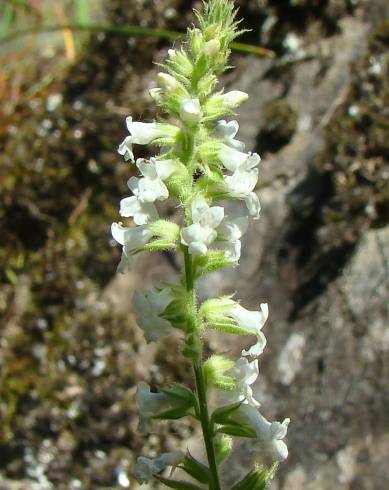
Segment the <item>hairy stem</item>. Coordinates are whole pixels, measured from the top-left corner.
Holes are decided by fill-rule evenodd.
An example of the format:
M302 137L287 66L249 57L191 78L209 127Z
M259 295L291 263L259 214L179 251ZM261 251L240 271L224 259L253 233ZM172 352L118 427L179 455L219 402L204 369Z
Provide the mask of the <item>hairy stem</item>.
M210 490L221 490L219 479L213 441L213 435L208 410L206 385L205 381L203 367L202 354L200 351L198 358L193 360L193 365L195 376L196 388L198 396L200 421L202 429L204 441L211 477L210 485L209 486ZM186 247L184 252L185 264L185 276L186 288L188 296L188 312L189 322L192 322L195 305L195 294L192 262L192 258ZM195 331L194 335L199 335Z

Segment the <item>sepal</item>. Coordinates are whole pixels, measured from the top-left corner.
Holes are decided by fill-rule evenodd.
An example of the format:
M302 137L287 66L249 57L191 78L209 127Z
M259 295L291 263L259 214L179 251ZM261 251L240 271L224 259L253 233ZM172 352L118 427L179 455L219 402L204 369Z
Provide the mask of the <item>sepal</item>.
M179 239L180 234L180 230L179 226L175 223L165 220L160 219L154 222L149 225L149 229L153 232L154 235L165 239L173 242Z
M188 415L193 415L193 413L198 413L198 405L196 397L191 390L177 383L174 383L167 388L161 389L160 391L165 397L171 408L160 412L152 418L166 420L174 420L179 419Z
M202 344L197 333L193 332L194 333L189 333L186 337L185 342L185 346L183 350L183 355L188 358L193 360L198 361L201 355L202 348Z
M144 246L144 250L149 252L162 251L175 249L177 248L177 244L168 240L164 239L157 239L150 242Z
M184 404L195 407L197 404L197 399L193 391L186 387L177 383L173 383L172 385L167 388L159 390L166 395L168 399L175 400L180 400Z
M159 475L154 475L154 478L161 482L162 483L169 488L175 489L178 490L203 490L203 488L191 483L165 478Z
M229 266L234 265L234 262L232 262L226 258L224 252L220 250L210 250L203 256L199 255L195 256L194 261L194 273L196 280L200 277L205 274L214 272Z
M186 298L186 293L182 288L178 287L173 287L171 288L173 299L167 306L164 311L160 316L162 318L170 322L174 327L184 331L187 329L187 321Z
M218 430L218 432L236 437L255 438L256 436L255 432L252 427L246 424L238 423L234 422L221 426Z
M274 477L277 468L277 464L274 464L270 470L261 467L257 467L252 470L239 482L234 485L231 490L266 490L270 485Z
M235 379L231 376L223 374L234 367L235 362L220 355L213 355L205 361L203 369L206 382L207 386L213 385L220 389L227 390L233 390L236 386Z
M243 403L240 401L233 404L228 405L217 408L212 414L211 419L211 423L218 424L228 424L232 422L231 416L238 410Z
M211 478L210 471L208 467L195 459L192 455L188 452L181 466L181 468L193 478L202 483L206 484L210 482Z

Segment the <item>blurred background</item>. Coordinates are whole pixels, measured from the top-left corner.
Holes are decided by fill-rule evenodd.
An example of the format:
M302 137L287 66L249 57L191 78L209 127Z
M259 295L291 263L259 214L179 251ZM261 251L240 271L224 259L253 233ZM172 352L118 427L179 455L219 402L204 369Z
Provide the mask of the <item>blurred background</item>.
M147 91L155 86L156 63L165 57L175 31L183 32L193 20L192 8L200 6L200 2L184 0L0 0L0 490L90 490L138 488L130 473L138 454L151 456L187 443L199 447L197 428L188 421L173 422L146 439L137 433L136 384L143 379L155 386L172 379L191 384L191 369L178 353L179 343L175 337L147 347L131 313L131 296L135 288L147 289L177 275L176 259L168 255L140 255L131 274L116 276L115 272L121 251L110 239L109 225L118 218L118 201L127 194L126 181L132 170L115 151L126 134L124 117L131 114L135 119L152 120L156 113ZM241 139L262 156L259 192L262 208L262 218L252 225L244 243L241 267L212 276L200 286L200 295L237 291L247 309L267 300L271 317L264 330L269 344L260 361L260 375L255 390L267 418L292 418L288 439L290 458L281 466L272 490L383 490L389 488L389 331L388 327L389 211L389 88L389 34L388 3L384 0L237 0L244 27L252 30L240 41L272 50L274 57L235 52L232 57L234 68L223 77L224 86L249 92L250 100L240 108ZM226 483L236 480L252 461L246 444L238 443L233 462L222 471ZM206 352L225 350L238 354L242 346L233 338L209 335ZM129 26L154 29L146 36L135 35ZM147 156L152 149L139 147L137 156ZM165 206L165 214L176 213L175 207Z

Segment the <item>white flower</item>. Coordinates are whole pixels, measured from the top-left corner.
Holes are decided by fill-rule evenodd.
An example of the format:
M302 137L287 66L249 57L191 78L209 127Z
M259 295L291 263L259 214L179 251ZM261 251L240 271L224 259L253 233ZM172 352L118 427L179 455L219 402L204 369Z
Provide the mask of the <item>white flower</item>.
M149 242L153 235L153 232L146 226L138 226L129 228L122 225L122 223L112 223L111 228L111 234L115 241L122 245L123 249L122 258L118 267L118 272L124 273L131 265L131 256L133 255Z
M245 148L245 144L237 139L234 139L239 129L239 125L237 121L233 120L228 122L224 120L218 121L215 129L217 135L223 138L225 144L230 147L241 152L243 152Z
M184 461L185 457L184 453L180 451L172 451L174 452L165 453L154 459L143 457L139 457L135 466L135 476L139 483L149 483L153 479L153 475L161 473L164 470L169 466L172 466L172 470Z
M258 154L254 153L245 153L238 150L227 145L222 143L218 152L218 156L224 167L233 172L238 171L249 171L253 169L259 164L260 158Z
M149 94L152 99L157 103L159 103L161 100L161 92L162 92L161 88L157 87L149 90Z
M120 208L119 212L122 217L133 217L134 221L138 225L144 225L151 222L156 220L159 216L156 208L153 203L145 202L141 202L136 195L129 197L125 198L120 201ZM138 191L137 182L129 180L128 184L134 193Z
M182 120L188 123L196 123L200 120L202 115L201 111L201 107L199 99L186 99L181 102L180 111L180 116Z
M288 455L288 449L285 443L282 439L286 436L290 419L286 418L282 423L278 422L269 422L259 412L255 407L243 403L239 409L239 415L254 428L258 439L253 447L253 451L259 451L264 452L270 455L274 461L282 461L286 459Z
M244 92L235 90L225 93L223 96L223 105L228 108L235 108L248 99L248 94Z
M172 125L156 123L157 122L150 123L146 123L133 121L131 116L126 118L127 129L130 131L130 136L127 136L119 146L118 150L119 154L123 155L126 161L130 160L134 162L134 155L132 149L133 144L139 144L146 145L158 138L169 136L173 136L178 132L178 128Z
M138 159L136 164L138 168L143 176L141 179L134 177L130 178L128 182L129 187L137 198L142 202L154 202L157 200L164 200L168 198L169 194L168 190L163 181L169 177L175 170L174 160L162 160L158 161L154 157L149 160L143 159Z
M144 335L147 342L156 341L161 337L170 334L172 327L169 321L159 317L164 311L173 298L171 291L168 287L157 292L150 292L143 294L137 291L134 294L133 301L133 305L139 327L144 331Z
M132 140L132 136L127 136L120 144L118 148L118 153L123 156L125 161L134 161L133 147L132 145L133 141Z
M216 239L217 235L216 229L224 218L224 208L217 206L213 207L209 207L204 198L200 195L192 204L192 220L193 224L181 230L181 239L182 243L188 246L190 254L196 254L205 255L210 244Z
M240 217L235 219L224 219L217 229L218 235L215 244L218 248L223 250L227 259L233 261L238 261L241 253L241 244L240 239L247 230L248 225L248 221L247 217Z
M232 390L224 391L220 392L219 399L224 404L231 404L242 401L256 407L260 405L258 401L254 398L251 386L256 380L258 378L259 372L258 360L256 359L251 362L248 361L247 358L241 357L235 364L233 368L226 372L227 375L233 377L236 383L236 387Z
M158 211L153 203L157 200L163 200L168 198L169 194L168 190L162 179L168 178L175 170L174 160L157 160L153 158L148 161L144 159L138 159L136 164L144 178L131 177L127 182L128 186L134 195L121 200L120 205L120 215L124 217L133 217L136 224L143 225L158 219Z
M263 351L266 344L266 339L261 330L265 323L268 317L268 306L265 302L260 305L260 311L250 311L245 309L238 303L227 296L227 297L212 298L205 301L201 306L199 312L207 321L211 325L224 331L235 334L252 335L257 337L257 342L247 351L242 351L242 356L249 356L258 357Z
M248 351L244 350L242 352L242 356L250 356L257 357L261 355L266 345L266 338L261 330L267 320L269 313L267 303L260 304L260 311L251 311L247 310L240 305L236 303L228 314L235 320L240 327L250 332L257 337L257 342Z
M141 122L133 121L131 116L126 118L126 124L132 138L132 143L144 145L151 143L154 140L161 137L166 136L166 129L165 125L154 122L152 123L145 123Z
M166 396L162 393L152 393L148 384L143 382L141 382L138 386L135 398L139 408L139 431L143 433L149 432L151 428L152 418L168 408L170 406Z
M221 150L219 152L219 156L224 166L233 172L231 175L224 176L224 181L221 187L223 191L233 198L244 200L251 216L255 219L259 219L260 205L258 197L253 191L258 180L258 169L256 167L260 161L260 157L256 154L246 154L227 147L226 145L222 145Z
M259 199L255 192L250 192L245 198L245 202L249 212L253 219L259 219L261 207L260 204Z

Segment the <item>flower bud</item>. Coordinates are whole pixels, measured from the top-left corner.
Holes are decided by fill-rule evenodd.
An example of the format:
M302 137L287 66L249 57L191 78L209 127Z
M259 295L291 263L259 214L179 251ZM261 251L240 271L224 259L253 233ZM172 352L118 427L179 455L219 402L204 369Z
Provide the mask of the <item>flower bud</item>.
M236 90L235 90L228 92L223 95L223 105L228 108L232 109L237 107L247 100L248 98L248 94L244 92Z
M200 30L196 28L192 30L191 31L191 46L193 54L197 55L201 52L203 44L203 36Z
M157 75L161 87L168 91L175 91L178 87L179 89L179 82L172 76L168 74L162 72Z
M233 444L232 437L228 435L219 433L214 439L214 445L216 456L217 464L219 465L230 455L232 448Z
M200 120L202 115L201 110L199 99L185 99L181 104L180 112L180 116L183 121L187 123L196 123Z
M234 366L235 362L221 355L212 355L204 364L204 373L208 386L212 385L216 386L221 389L230 390L235 389L234 377L223 374L227 371L231 370Z
M220 42L218 39L212 39L204 44L204 51L208 56L213 57L219 53L221 47Z
M161 100L161 88L153 88L149 90L149 94L153 100L157 103L159 103Z

